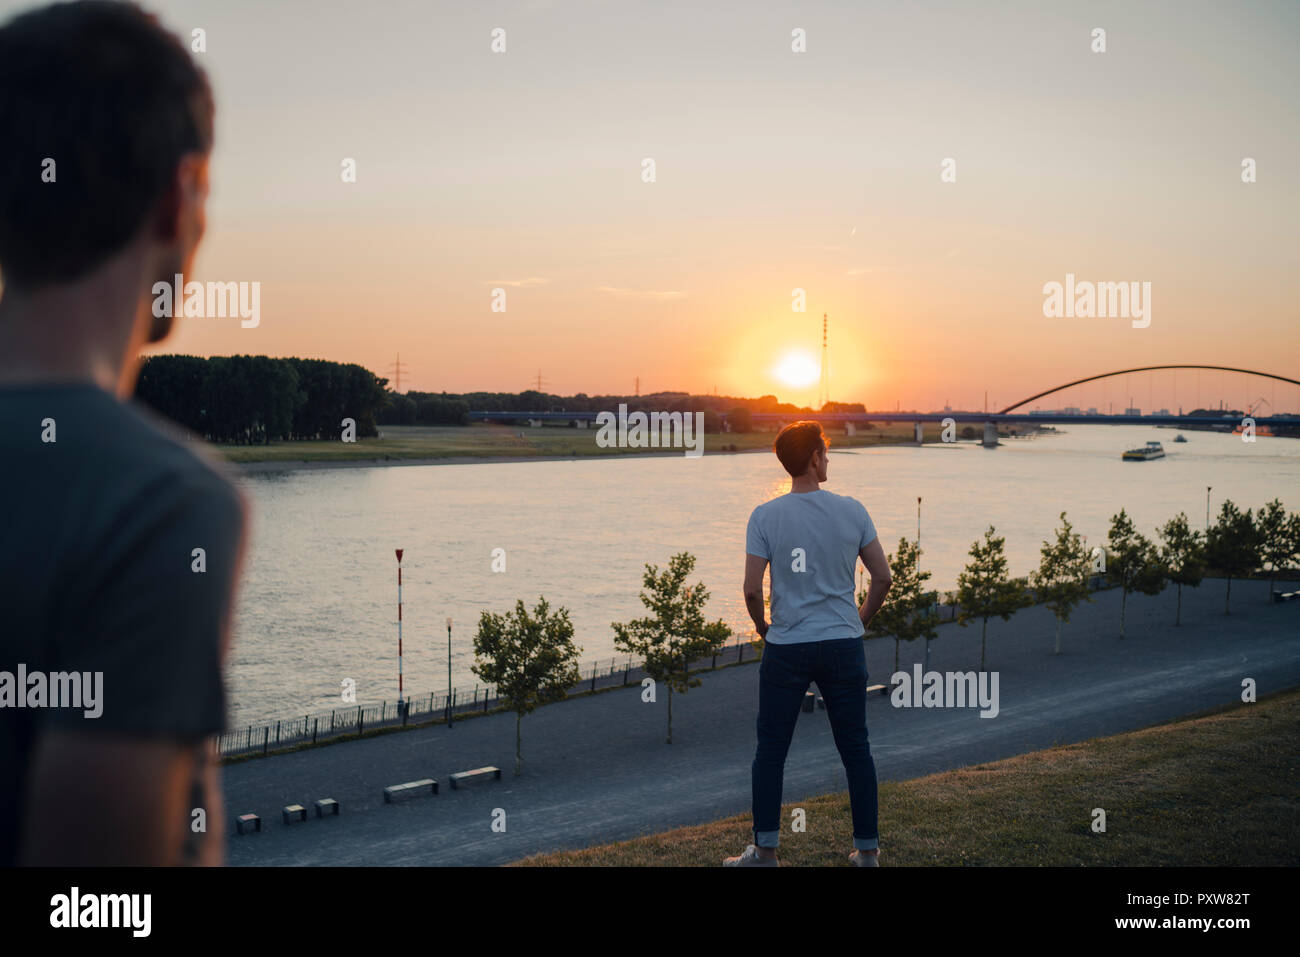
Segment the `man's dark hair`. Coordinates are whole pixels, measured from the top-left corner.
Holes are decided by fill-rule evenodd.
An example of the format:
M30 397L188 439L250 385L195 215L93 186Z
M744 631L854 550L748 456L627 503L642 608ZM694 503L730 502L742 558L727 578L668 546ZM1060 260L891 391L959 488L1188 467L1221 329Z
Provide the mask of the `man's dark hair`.
M829 446L819 422L809 420L794 423L786 426L780 430L774 443L774 451L784 467L793 477L801 476L807 471L814 453Z
M14 287L33 287L77 278L105 261L137 235L173 180L183 154L210 151L213 133L213 101L206 78L181 42L135 4L97 0L51 5L20 15L0 29L0 278ZM43 181L46 158L56 162L54 182Z

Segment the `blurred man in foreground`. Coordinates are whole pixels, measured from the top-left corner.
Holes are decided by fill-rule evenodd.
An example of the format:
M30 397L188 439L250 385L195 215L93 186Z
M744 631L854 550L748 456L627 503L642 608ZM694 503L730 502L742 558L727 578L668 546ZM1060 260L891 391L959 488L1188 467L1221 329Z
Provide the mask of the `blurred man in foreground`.
M226 724L222 669L228 645L230 610L244 536L245 504L217 468L171 437L130 400L143 347L167 337L173 320L152 309L152 285L189 272L203 229L214 107L207 81L178 40L132 4L81 1L33 10L0 27L0 463L0 493L7 515L0 523L0 822L0 864L151 864L220 863L222 826L217 770L205 742Z

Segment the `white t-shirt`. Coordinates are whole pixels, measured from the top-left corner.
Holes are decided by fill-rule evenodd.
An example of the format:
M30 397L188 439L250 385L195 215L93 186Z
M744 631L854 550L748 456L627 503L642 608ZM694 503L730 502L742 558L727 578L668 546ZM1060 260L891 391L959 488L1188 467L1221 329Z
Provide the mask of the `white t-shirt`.
M854 498L819 489L813 492L785 494L755 508L748 521L746 552L771 562L771 626L764 640L778 645L858 637L864 634L854 590L854 573L860 550L878 536L866 508Z

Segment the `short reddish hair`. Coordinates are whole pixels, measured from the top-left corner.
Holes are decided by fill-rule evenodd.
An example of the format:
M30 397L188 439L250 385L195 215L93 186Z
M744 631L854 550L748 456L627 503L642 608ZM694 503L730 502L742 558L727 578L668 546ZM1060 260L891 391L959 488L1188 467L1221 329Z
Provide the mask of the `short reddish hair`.
M776 438L773 448L784 468L794 477L800 476L808 470L814 452L827 449L829 444L820 424L815 421L808 420L790 424L781 429Z

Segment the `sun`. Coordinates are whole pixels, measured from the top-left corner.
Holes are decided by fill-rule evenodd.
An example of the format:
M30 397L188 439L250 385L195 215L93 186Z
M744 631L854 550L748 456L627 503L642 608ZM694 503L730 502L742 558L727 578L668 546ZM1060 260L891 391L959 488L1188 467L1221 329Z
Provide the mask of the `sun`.
M772 374L781 382L791 387L798 388L807 387L818 381L821 371L819 363L805 351L792 351L785 354L773 369Z

